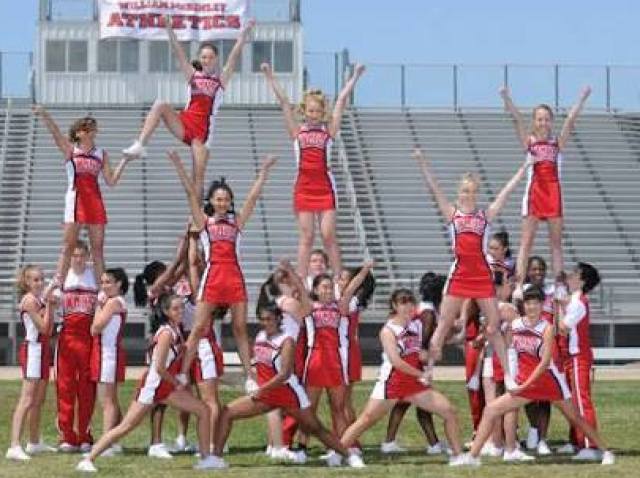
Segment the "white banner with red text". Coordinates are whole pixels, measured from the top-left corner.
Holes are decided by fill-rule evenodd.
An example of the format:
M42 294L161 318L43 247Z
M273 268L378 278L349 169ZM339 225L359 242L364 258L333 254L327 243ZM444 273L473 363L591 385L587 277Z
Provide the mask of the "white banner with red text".
M237 38L248 17L248 0L99 0L100 38L123 37L152 40L167 40L166 23L167 16L171 16L172 26L179 41L199 41Z

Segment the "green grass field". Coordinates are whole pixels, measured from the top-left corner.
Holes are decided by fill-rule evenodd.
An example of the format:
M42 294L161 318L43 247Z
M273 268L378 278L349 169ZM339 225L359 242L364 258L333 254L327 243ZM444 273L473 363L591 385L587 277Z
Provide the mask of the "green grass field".
M496 459L485 459L481 469L451 469L446 466L444 457L428 457L423 452L425 440L418 429L413 411L408 413L401 428L399 439L402 444L410 448L410 452L392 457L382 456L377 449L383 437L387 422L381 423L364 435L366 469L354 471L347 468L329 469L317 458L322 451L317 442L313 443L310 460L306 466L283 465L271 462L261 454L265 444L265 422L262 418L241 422L235 427L230 438L230 454L225 457L230 465L230 470L213 472L229 477L262 476L292 477L349 476L411 477L415 476L454 477L483 476L494 478L509 477L522 478L560 476L564 478L615 477L640 477L640 433L638 429L640 406L640 381L602 381L595 384L595 394L600 425L606 439L617 454L617 464L613 467L602 467L598 464L586 463L575 464L567 457L556 456L537 460L535 464L507 465ZM168 461L147 458L144 450L149 438L149 428L146 423L122 441L126 453L122 457L98 459L96 463L102 476L158 477L162 476L185 477L201 473L193 470L194 457L180 456ZM79 455L52 455L37 456L27 463L15 463L1 458L0 477L25 477L41 478L75 476L74 467L79 460ZM0 445L3 455L7 447L11 414L20 389L20 381L2 381L0 385L0 426L2 430ZM466 399L461 382L438 383L438 388L455 401L459 409L465 441L470 435L470 422ZM54 388L50 387L43 419L43 435L47 443L55 445L57 437L54 420L55 409ZM552 417L551 444L557 444L566 437L566 424L556 411ZM175 436L176 415L168 410L165 421L165 442L171 442ZM120 397L123 410L127 408L134 386L134 382L127 382L121 391ZM357 388L356 399L360 408L371 390L372 383L363 383ZM222 396L223 401L228 401L238 394L234 391L224 389ZM100 432L99 409L94 417L96 437ZM325 407L321 415L328 424ZM190 440L195 442L194 432L190 429ZM438 432L442 433L442 426L437 422Z

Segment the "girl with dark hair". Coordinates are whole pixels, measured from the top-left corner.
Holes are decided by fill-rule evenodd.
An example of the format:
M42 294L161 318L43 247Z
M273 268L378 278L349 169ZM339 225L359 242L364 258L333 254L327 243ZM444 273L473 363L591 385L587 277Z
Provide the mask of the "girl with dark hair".
M460 181L456 203L451 204L440 188L427 160L420 149L415 149L414 156L444 218L449 225L452 236L452 247L455 258L445 290L443 301L441 305L441 318L431 339L429 350L430 357L427 372L431 370L435 361L441 357L443 344L466 299L474 299L487 320L486 334L504 369L507 370L506 348L498 328L500 319L491 270L486 259L486 241L491 223L503 208L510 194L524 176L528 163L523 163L510 181L506 184L486 210L477 209L477 195L479 187L479 180L474 174L466 173ZM505 384L509 389L514 385L511 376L505 373Z
M328 466L340 466L343 457L347 459L349 466L359 468L364 466L359 456L349 454L347 449L343 446L335 435L322 426L304 390L293 371L293 366L295 351L295 339L283 331L282 323L283 313L273 301L258 306L258 317L261 328L255 339L253 355L257 371L258 387L248 395L237 399L224 407L220 420L220 430L217 436L214 457L218 462L217 468L227 468L226 464L221 457L225 443L230 433L233 421L250 418L277 409L281 409L295 418L305 432L315 435L326 446L337 451L328 462Z
M422 321L423 340L422 345L423 349L428 349L429 341L436 325L444 286L446 282L446 276L432 272L427 272L421 278L419 288L421 300L416 309L416 317ZM401 453L407 450L396 443L396 437L401 423L411 403L399 401L390 412L385 441L381 444L380 449L383 454ZM435 455L447 452L446 444L440 441L435 430L432 414L424 409L416 408L416 414L418 422L426 437L428 444L425 452L430 455Z
M278 83L269 64L263 63L261 68L282 109L288 136L294 143L298 172L293 195L293 208L298 221L299 237L297 267L300 276L306 278L308 274L308 263L315 236L315 222L319 222L323 245L328 255L332 273L337 276L342 268L341 256L336 234L336 195L334 179L329 169L333 138L339 133L342 115L351 94L358 80L365 70L364 65L356 65L353 73L338 96L332 114L329 110L329 101L321 90L310 90L305 92L298 111L304 120L300 125L296 120L288 98Z
M129 287L128 277L122 268L114 268L105 270L101 278L101 290L105 296L104 302L98 304L90 330L92 337L92 347L90 364L91 380L97 383L98 389L98 396L101 402L103 410L103 428L105 432L116 426L121 421L121 413L117 394L118 384L124 381L125 377L126 358L122 340L127 314L127 307L125 297ZM107 454L121 453L121 446L115 445Z
M210 430L209 409L205 404L193 396L176 377L180 369L183 352L183 341L179 328L183 312L183 302L181 297L169 294L161 297L159 301L161 310L160 325L154 336L149 352L151 360L148 368L140 380L137 392L125 416L119 425L105 432L93 447L89 455L77 465L76 470L84 472L97 472L94 463L98 456L104 456L105 451L113 448L113 444L129 433L141 423L146 413L159 403L167 404L185 412L192 413L197 416L200 459L194 468L199 469L214 469L216 462L209 454Z
M179 140L191 147L193 155L193 176L194 186L199 195L202 194L208 151L218 109L222 101L223 93L230 81L243 48L255 24L254 20L249 20L241 32L233 48L229 54L222 72L218 72L218 51L214 44L202 42L198 51L198 62L194 64L190 63L173 29L173 19L169 16L164 18L170 45L187 82L190 99L186 109L177 114L171 104L156 100L146 118L138 139L129 147L123 150L126 155L146 157L146 144L162 119L170 132Z
M514 104L507 88L501 88L500 93L506 109L512 116L518 138L529 157L528 178L522 202L522 228L516 273L519 286L524 282L528 257L532 249L536 232L540 221L547 221L552 259L552 268L556 281L562 282L563 266L562 238L563 220L563 210L561 186L561 174L562 152L567 144L578 117L591 93L591 88L587 86L582 90L578 101L568 113L559 136L553 137L553 111L548 105L540 104L533 109L531 130L527 131L520 113Z
M581 416L571 399L571 393L564 374L560 372L552 361L554 335L553 326L541 319L542 303L545 295L538 287L532 286L523 292L525 315L513 321L510 331L510 341L517 354L517 387L486 406L479 428L469 453L462 456L461 464L469 466L480 466L479 456L483 445L490 435L496 419L511 411L516 410L534 400L546 400L552 402L574 426L578 427L602 452L602 465L611 465L616 461L613 453L607 449L606 444L593 426ZM578 280L569 284L578 285Z
M83 226L87 227L97 282L104 271L104 236L107 217L98 181L101 172L106 183L111 188L117 184L130 157L125 155L114 171L111 168L106 151L96 146L95 141L98 130L96 119L90 117L85 117L77 120L71 125L68 138L63 135L56 123L44 107L40 105L33 105L34 114L43 120L64 158L68 184L65 201L63 244L55 275L50 285L52 287L60 287L67 276L71 258L80 231Z
M405 401L425 410L436 414L444 419L446 434L454 454L448 464L456 465L461 449L459 439L460 432L455 409L445 396L435 390L430 386L422 368L421 355L423 340L422 321L415 317L416 301L411 290L402 288L394 291L390 298L390 317L381 330L379 335L383 350L383 359L378 380L364 409L353 424L342 434L341 441L345 447L349 447L366 431L381 419L400 401Z
M187 175L179 156L175 151L169 151L169 158L173 162L186 193L192 216L194 228L200 231L200 239L205 251L206 268L200 281L193 328L187 340L187 349L183 363L183 374L180 378L186 381L186 376L196 351L198 342L211 330L211 314L215 308L222 305L231 307L233 331L239 356L248 378L251 370L249 345L246 326L247 318L247 294L238 255L238 241L242 230L250 218L270 171L276 161L276 157L268 154L241 210L235 212L233 192L225 181L214 182L209 189L204 210L201 206L200 197Z

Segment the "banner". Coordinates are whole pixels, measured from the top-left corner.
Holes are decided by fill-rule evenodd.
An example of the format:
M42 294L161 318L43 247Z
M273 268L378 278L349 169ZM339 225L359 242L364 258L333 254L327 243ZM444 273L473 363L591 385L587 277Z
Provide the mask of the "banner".
M165 19L167 14L172 17L172 26L179 41L200 41L222 39L235 39L248 18L248 0L99 0L100 38L119 37L127 37L140 39L167 40Z

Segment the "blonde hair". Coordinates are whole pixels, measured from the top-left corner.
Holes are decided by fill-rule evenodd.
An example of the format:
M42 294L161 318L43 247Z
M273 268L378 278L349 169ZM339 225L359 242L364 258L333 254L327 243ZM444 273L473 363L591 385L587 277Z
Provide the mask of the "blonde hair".
M324 122L328 121L330 117L330 107L329 102L325 94L319 89L310 89L304 92L302 101L298 104L297 113L304 119L308 101L311 100L318 102L322 107L324 111L322 119L323 123Z
M26 294L30 291L27 282L27 276L30 272L35 271L41 271L40 267L36 265L32 264L28 264L20 268L16 276L16 288L18 295L20 299Z
M550 119L553 120L554 118L554 113L552 108L548 104L542 103L534 107L532 111L532 121L530 129L530 133L533 134L534 127L533 122L535 119L536 114L538 110L543 110L547 112L550 116Z
M459 182L458 189L460 189L462 185L466 182L469 182L474 184L477 191L480 187L480 177L477 173L469 172L465 172L461 177Z

